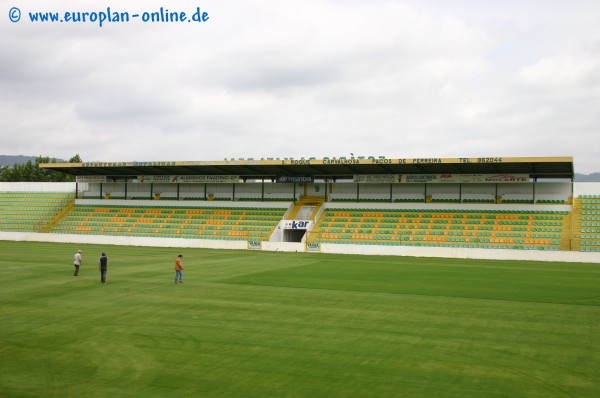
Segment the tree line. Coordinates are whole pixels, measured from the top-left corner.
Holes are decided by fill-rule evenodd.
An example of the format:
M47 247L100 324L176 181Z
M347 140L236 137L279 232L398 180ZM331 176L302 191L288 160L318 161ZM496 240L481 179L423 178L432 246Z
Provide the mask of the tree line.
M33 161L29 160L25 163L17 164L10 166L6 166L0 167L0 182L71 182L75 181L75 176L46 169L39 168L39 165L43 163L57 163L57 160L53 158L39 156ZM77 154L68 160L69 163L81 163L82 161L79 155Z

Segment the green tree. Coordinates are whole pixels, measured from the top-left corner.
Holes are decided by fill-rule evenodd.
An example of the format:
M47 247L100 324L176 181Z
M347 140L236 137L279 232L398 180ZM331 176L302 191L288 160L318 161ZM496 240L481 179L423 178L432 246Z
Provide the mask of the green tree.
M23 164L17 164L0 168L0 181L5 182L70 182L75 181L75 177L67 174L46 169L39 168L39 165L43 163L57 163L57 159L53 158L38 156L34 163L30 160ZM78 153L69 160L69 163L81 163L82 161Z

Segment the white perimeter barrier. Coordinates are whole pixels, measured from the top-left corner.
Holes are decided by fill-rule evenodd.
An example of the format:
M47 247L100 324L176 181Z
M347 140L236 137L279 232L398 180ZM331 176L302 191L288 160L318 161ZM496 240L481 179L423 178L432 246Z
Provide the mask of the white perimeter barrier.
M357 255L376 255L475 259L500 260L520 260L560 262L600 263L600 252L549 251L527 250L493 249L421 247L407 246L360 245L346 244L326 244L321 244L321 253ZM162 247L225 249L244 250L248 249L247 240L239 241L199 239L162 238L140 237L127 237L100 235L54 234L9 232L0 232L0 240L7 241L24 241L87 244ZM276 242L261 242L262 251L305 252L305 243Z

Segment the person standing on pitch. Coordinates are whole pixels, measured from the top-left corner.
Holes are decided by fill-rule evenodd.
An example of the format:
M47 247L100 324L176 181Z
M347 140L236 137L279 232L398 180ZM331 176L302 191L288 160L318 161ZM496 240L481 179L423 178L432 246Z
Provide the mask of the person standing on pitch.
M174 283L183 283L182 279L183 277L183 272L184 268L182 264L182 259L183 255L179 254L175 262L175 273L176 271L175 279Z
M78 250L76 254L74 256L74 265L75 269L74 276L78 276L79 271L82 260L81 254L81 250Z
M102 255L99 260L99 264L98 266L101 273L101 283L106 283L107 266L108 262L108 258L105 252L102 252Z

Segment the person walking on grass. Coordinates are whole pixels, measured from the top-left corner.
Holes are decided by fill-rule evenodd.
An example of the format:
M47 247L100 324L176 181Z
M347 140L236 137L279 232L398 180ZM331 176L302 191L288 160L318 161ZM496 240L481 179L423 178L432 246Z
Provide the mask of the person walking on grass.
M174 283L183 283L183 272L184 268L182 264L182 259L183 255L179 254L175 262L175 273L176 271Z
M106 283L107 266L108 262L108 258L105 252L102 252L102 256L100 257L98 267L100 271L101 275L101 283Z
M81 250L78 250L76 254L74 256L74 268L75 266L74 276L78 276L79 271L81 263L82 263Z

